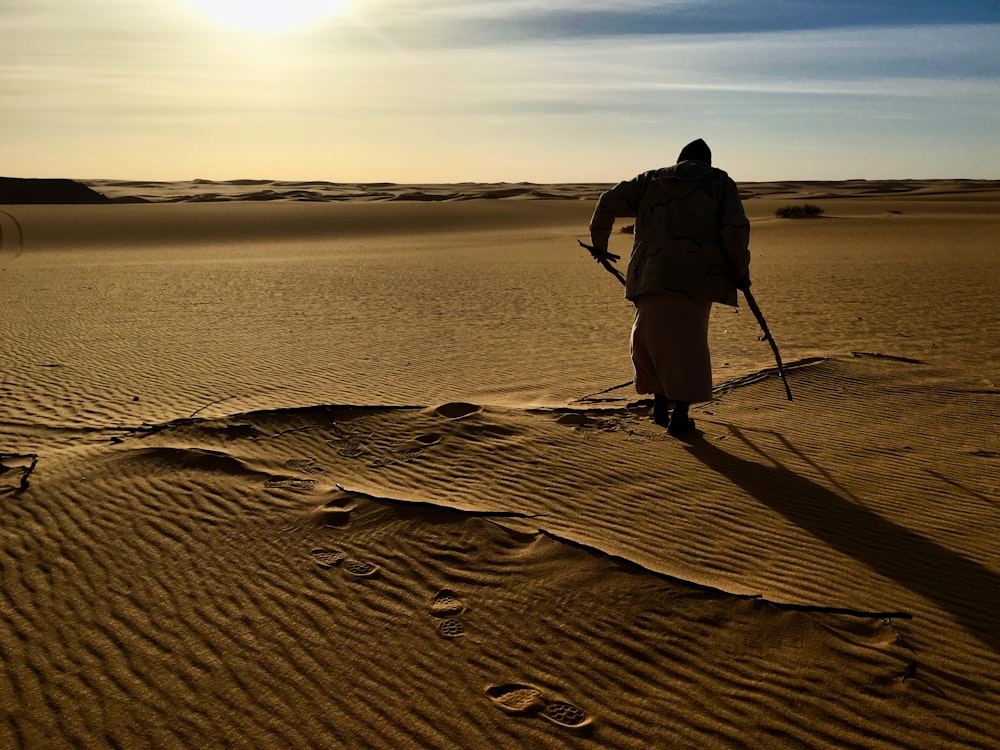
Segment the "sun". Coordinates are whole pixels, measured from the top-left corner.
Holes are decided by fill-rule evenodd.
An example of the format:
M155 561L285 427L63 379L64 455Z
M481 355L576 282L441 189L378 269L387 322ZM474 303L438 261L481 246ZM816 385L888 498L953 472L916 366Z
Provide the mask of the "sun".
M189 0L192 5L205 14L234 29L258 32L282 31L297 27L322 18L344 9L348 0Z

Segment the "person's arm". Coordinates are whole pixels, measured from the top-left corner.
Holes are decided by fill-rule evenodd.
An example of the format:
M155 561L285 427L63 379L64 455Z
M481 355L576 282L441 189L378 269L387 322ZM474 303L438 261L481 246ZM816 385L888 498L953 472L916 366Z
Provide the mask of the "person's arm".
M738 288L743 289L750 287L749 267L750 263L749 241L750 226L745 214L736 183L727 177L722 196L721 229L723 249L730 261Z
M636 217L639 203L648 183L648 175L644 174L630 180L622 182L601 195L590 222L591 244L600 251L606 252L615 218Z

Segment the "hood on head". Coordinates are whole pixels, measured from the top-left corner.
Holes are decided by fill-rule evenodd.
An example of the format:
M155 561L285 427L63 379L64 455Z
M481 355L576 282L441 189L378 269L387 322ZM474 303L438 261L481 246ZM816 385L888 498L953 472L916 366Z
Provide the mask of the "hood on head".
M681 151L677 160L678 163L691 160L701 162L711 166L712 160L711 150L705 141L700 138L687 144Z

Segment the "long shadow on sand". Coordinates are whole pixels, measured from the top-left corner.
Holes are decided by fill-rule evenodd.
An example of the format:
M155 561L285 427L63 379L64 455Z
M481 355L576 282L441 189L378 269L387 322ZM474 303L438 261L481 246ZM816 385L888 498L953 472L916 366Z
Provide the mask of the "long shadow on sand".
M974 636L994 651L1000 653L1000 635L996 622L996 602L1000 601L1000 576L977 563L915 532L886 519L856 501L842 488L840 494L797 474L770 457L735 428L730 427L733 434L774 465L769 465L739 458L700 438L690 440L687 449L707 466L727 478L750 495L836 550L853 558L918 595L941 607ZM789 449L804 457L785 441Z

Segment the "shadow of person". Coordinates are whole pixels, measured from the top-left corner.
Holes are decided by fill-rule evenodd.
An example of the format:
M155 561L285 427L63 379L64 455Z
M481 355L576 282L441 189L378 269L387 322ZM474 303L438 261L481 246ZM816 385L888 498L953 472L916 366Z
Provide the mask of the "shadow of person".
M731 432L769 463L761 463L736 457L697 435L686 441L688 450L708 467L730 480L754 498L839 552L851 557L946 611L971 634L995 652L1000 653L1000 631L997 626L997 604L1000 600L1000 575L922 535L883 517L855 500L831 478L838 491L833 491L781 465L735 428L730 427ZM778 436L792 452L807 461L805 456L784 439Z

